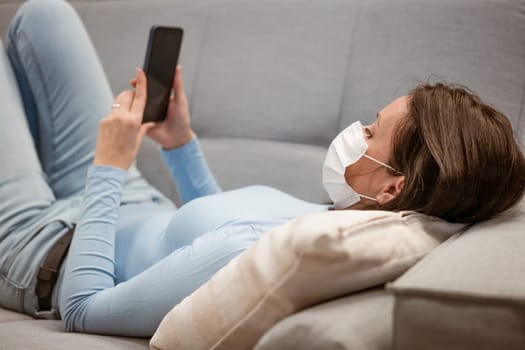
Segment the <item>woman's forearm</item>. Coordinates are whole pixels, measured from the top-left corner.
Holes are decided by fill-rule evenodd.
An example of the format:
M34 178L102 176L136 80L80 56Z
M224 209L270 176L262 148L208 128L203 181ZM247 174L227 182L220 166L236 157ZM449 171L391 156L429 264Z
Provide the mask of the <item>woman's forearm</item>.
M207 195L219 193L221 189L210 170L204 155L201 150L199 142L196 136L193 139L181 147L170 150L161 149L161 155L170 172L171 176L174 181L182 202L185 203L195 198Z

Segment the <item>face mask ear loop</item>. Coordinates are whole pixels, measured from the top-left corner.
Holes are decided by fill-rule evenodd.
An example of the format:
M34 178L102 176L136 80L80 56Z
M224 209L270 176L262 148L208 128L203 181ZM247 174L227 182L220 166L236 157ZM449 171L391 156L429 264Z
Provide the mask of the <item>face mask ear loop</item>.
M385 167L390 169L395 172L401 175L403 175L403 173L389 165L378 160L366 154L363 154L363 156Z
M358 193L358 197L359 195L362 199L363 198L376 202L377 202L377 199L374 198L369 196L363 195Z

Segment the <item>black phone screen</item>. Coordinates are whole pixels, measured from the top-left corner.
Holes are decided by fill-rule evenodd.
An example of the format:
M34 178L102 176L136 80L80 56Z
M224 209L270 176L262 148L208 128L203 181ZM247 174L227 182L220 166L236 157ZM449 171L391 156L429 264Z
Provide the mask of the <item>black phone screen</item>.
M153 26L150 31L147 50L144 64L144 68L147 78L147 100L143 118L143 123L152 121L157 122L165 119L176 68L178 60L183 34L182 28L175 27Z

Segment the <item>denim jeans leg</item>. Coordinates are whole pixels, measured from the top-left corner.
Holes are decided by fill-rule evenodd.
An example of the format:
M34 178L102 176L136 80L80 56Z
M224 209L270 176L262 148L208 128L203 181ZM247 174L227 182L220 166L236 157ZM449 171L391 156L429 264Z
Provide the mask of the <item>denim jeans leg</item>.
M30 238L26 229L42 216L45 211L55 203L55 196L46 181L46 175L42 170L28 126L17 82L1 41L0 42L0 138L1 142L0 153L0 305L13 309L21 310L24 299L24 287L21 282L27 274L23 273L13 276L10 272L10 268L19 248Z
M0 242L19 226L38 215L42 210L50 206L55 200L53 193L46 181L46 176L42 170L28 126L16 80L3 46L0 41L0 138L1 142L0 155Z
M51 0L27 1L19 8L8 29L8 38L7 51L18 79L29 121L36 120L39 124L30 128L38 131L37 148L42 167L48 177L48 181L57 199L67 197L83 189L88 165L92 163L98 130L99 121L110 112L113 95L106 77L90 39L79 17L71 5L65 1ZM30 113L36 113L36 117Z

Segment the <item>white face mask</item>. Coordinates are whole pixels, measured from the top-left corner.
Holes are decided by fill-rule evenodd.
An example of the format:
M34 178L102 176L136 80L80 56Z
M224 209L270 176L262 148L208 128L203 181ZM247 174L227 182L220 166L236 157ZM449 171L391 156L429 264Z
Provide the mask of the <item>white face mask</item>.
M363 156L383 166L401 173L390 166L365 154L368 148L363 132L362 124L358 120L339 133L329 147L323 167L323 185L329 196L337 209L347 208L365 198L373 201L377 201L375 198L360 194L347 184L344 176L346 167L357 162Z

